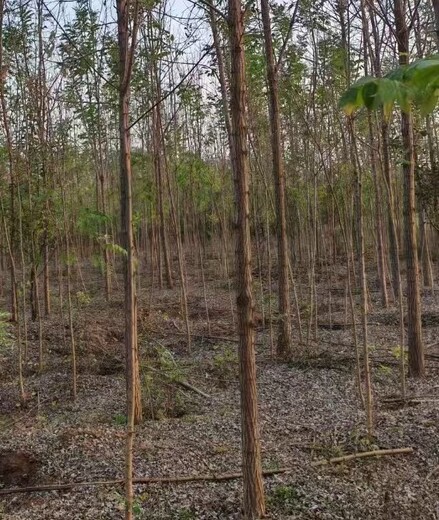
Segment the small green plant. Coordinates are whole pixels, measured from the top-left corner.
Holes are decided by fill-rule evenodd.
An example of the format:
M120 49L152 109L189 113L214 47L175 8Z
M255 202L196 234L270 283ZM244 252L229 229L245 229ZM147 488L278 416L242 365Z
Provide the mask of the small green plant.
M178 382L184 379L184 375L181 367L169 350L160 346L158 347L149 347L146 361L142 365L142 380L144 403L143 402L144 413L146 417L154 420L159 420L172 417L182 417L187 413L188 405L186 398L181 389Z
M106 244L107 249L108 249L112 252L117 255L123 256L127 256L127 250L125 249L121 246L115 243L111 242Z
M214 356L212 364L211 371L212 375L217 379L221 386L225 386L229 380L236 380L239 374L238 367L238 359L237 352L233 349L231 347L227 347L223 352Z
M85 306L91 303L91 297L87 292L83 291L77 291L76 294L76 298L79 306Z
M395 359L400 360L401 360L402 352L404 352L404 360L406 364L408 361L408 353L406 350L402 349L400 345L395 346L397 347L392 348L391 352Z
M387 365L381 364L378 367L378 373L380 376L387 377L391 375L393 371L392 372L392 368Z
M279 460L275 457L271 458L265 462L265 466L267 470L271 470L275 471L280 469L281 465Z
M176 520L196 520L196 517L194 512L187 508L183 508L178 510L175 514L173 518Z
M109 496L110 499L116 502L116 507L120 512L125 511L127 503L125 496L118 492L115 492ZM138 498L134 498L132 508L132 513L135 518L140 517L144 511L142 505L142 498L146 498L142 495Z
M96 254L91 257L91 262L93 266L94 267L98 269L102 273L106 272L105 271L105 263L102 257L102 255Z
M12 336L10 331L9 316L7 312L0 311L0 348L2 349L11 346L12 340Z
M296 488L292 485L280 485L275 487L271 494L268 495L268 506L278 512L285 514L291 514L303 511L306 507L303 494Z
M126 415L122 414L116 414L113 418L114 421L116 425L122 426L126 425L127 421L127 419Z
M132 511L134 515L134 517L136 517L142 514L144 510L143 509L140 502L138 500L134 500L133 506L132 507Z

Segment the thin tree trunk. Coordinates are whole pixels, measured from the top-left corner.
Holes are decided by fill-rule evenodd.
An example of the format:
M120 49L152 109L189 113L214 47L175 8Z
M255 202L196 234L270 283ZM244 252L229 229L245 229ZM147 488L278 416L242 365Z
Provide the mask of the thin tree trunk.
M133 226L131 153L129 121L130 83L137 29L138 3L134 5L133 24L131 31L131 46L129 37L130 27L130 6L128 0L116 0L118 32L119 64L119 114L121 205L122 244L126 252L124 259L125 297L125 338L127 381L127 424L125 477L126 481L126 498L125 520L133 520L133 451L135 428L135 424L141 420L142 410L141 405L137 334L137 315L135 257Z
M279 107L278 80L278 73L274 57L269 4L268 0L261 0L261 10L264 34L265 50L267 65L267 79L269 90L269 99L272 155L274 183L275 188L277 224L278 266L278 291L279 307L277 353L280 356L287 356L291 350L291 331L290 316L291 312L288 269L288 245L286 219L285 174L281 146L281 131Z
M353 155L357 194L357 222L359 237L359 257L361 290L361 310L363 338L363 360L365 387L365 402L366 422L369 439L373 437L373 410L372 391L370 361L368 339L368 324L367 315L368 311L367 298L367 285L365 255L364 232L363 203L362 174L361 167L359 163L354 131L353 121L349 120L349 126Z
M14 253L15 237L15 178L12 151L12 142L7 114L7 110L4 87L8 68L4 74L3 69L5 66L3 58L3 28L4 10L5 4L4 0L0 0L0 67L2 76L0 79L0 98L3 124L5 133L8 158L8 171L10 182L10 213L11 227L8 238L8 250L10 273L10 299L11 321L15 323L18 319L17 296L15 262L13 257ZM3 212L3 219L5 217Z
M404 184L404 208L405 242L407 273L407 321L408 333L409 367L410 375L422 378L425 374L424 348L422 339L420 294L419 283L419 271L417 245L416 218L415 183L414 160L415 162L412 116L411 112L401 112L401 130L404 152L404 158L402 167ZM394 0L394 11L399 61L400 66L406 66L409 60L409 31L405 20L406 4L404 0Z
M240 0L228 0L231 55L231 121L233 148L229 151L233 154L232 163L234 167L237 210L236 259L238 328L240 337L239 350L241 407L243 486L244 495L243 500L245 520L261 519L265 514L265 502L263 486L256 382L255 337L253 314L253 302L252 283L249 190L250 177L247 140L248 136L246 107L247 97L245 78L244 29L243 22L244 14Z

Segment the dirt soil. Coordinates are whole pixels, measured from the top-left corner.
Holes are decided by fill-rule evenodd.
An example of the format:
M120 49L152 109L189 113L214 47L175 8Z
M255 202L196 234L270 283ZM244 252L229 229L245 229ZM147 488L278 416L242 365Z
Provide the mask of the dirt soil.
M375 435L370 441L366 436L365 419L356 387L352 327L346 323L344 285L331 291L331 318L329 314L329 290L323 275L318 282L319 314L315 338L312 330L308 346L295 347L296 356L288 363L277 362L270 357L268 321L258 305L258 381L263 462L264 469L290 468L289 472L266 478L267 514L271 519L439 520L439 298L426 291L423 297L424 337L427 348L428 377L422 381L407 380L407 395L411 398L404 407L399 399L398 313L394 307L383 311L371 283L370 336L373 364ZM43 374L38 373L38 323L29 323L29 352L25 367L26 406L20 405L17 378L17 352L13 344L0 347L0 490L17 486L123 479L124 466L125 379L124 374L122 294L120 279L109 305L102 299L102 281L91 267L83 267L84 285L76 279L74 302L75 335L78 353L78 396L75 403L70 399L71 367L66 307L60 317L57 290L53 294L53 316L41 320L46 364ZM135 447L135 476L142 477L209 475L240 471L240 438L239 389L236 374L236 342L224 340L235 337L227 282L216 280L214 267L206 271L207 293L205 298L198 271L188 280L189 310L193 335L192 352L188 352L179 300L179 289L151 291L146 275L139 299L139 330L142 360L158 350L167 357L167 368L211 397L204 397L172 382L172 378L156 386L153 373L143 368L146 420L138 426ZM241 519L241 481L234 480L226 482L201 482L181 484L136 486L135 518L152 520ZM0 520L107 519L123 519L124 502L122 485L103 485L70 490L0 496ZM312 467L310 462L362 451L412 446L413 454L354 460L341 464ZM297 285L305 316L307 288ZM294 336L297 345L297 316L293 316ZM160 392L160 409L154 409L159 398L151 393ZM206 300L209 311L209 327L206 315Z

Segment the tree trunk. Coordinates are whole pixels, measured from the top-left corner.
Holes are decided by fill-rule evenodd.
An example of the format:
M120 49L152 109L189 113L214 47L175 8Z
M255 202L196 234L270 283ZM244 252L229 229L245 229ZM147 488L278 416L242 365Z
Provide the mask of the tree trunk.
M412 117L411 112L401 112L401 130L404 152L403 162L404 202L405 243L407 271L407 312L409 363L410 376L421 377L425 375L425 365L421 323L421 311L419 281L419 271L417 245L415 198L414 149ZM407 66L409 53L409 31L405 19L406 6L404 0L394 0L394 11L399 61L400 66Z
M265 513L265 501L263 487L257 401L255 349L255 337L253 317L253 302L252 285L249 192L249 180L250 175L247 142L248 137L246 107L247 96L245 80L245 69L243 12L240 0L228 0L231 54L231 120L233 147L231 151L234 155L231 162L235 169L237 212L236 259L238 328L240 337L239 350L241 405L243 485L244 496L243 503L245 520L261 519Z
M261 11L262 15L267 66L267 80L269 88L269 99L272 155L274 183L275 187L276 203L278 259L278 287L279 311L277 353L280 357L290 353L291 349L290 302L289 295L288 256L288 247L286 219L285 175L281 147L281 131L279 107L278 82L277 68L275 63L272 38L269 4L267 0L261 0Z
M126 251L124 258L125 306L125 338L127 381L127 430L126 453L126 520L131 520L133 516L133 459L134 425L141 420L142 411L141 404L137 336L137 311L135 274L135 253L132 214L132 189L131 148L129 124L130 80L132 67L137 25L138 3L135 4L134 21L131 30L131 45L129 45L129 20L130 12L127 0L116 0L118 31L119 63L120 82L119 87L119 111L121 214L122 245Z
M434 12L435 26L435 30L436 40L438 48L439 48L439 0L431 0Z

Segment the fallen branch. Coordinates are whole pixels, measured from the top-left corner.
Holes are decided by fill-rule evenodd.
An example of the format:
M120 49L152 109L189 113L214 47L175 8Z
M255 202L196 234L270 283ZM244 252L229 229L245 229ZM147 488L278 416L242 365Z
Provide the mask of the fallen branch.
M361 452L329 459L314 461L310 464L314 467L349 461L355 459L373 457L378 457L386 455L405 454L414 452L412 447L406 447L408 448L387 449L379 450L375 450L367 452Z
M381 401L384 403L403 403L408 404L412 403L416 404L432 402L436 402L439 401L439 397L407 397L405 398L401 397L397 397L395 398L386 398Z
M157 369L146 364L146 369L152 371L161 375L167 379L172 383L177 384L193 392L198 394L207 399L211 399L212 397L211 395L207 394L198 388L192 385L186 381L175 378L171 375L167 374L162 370Z
M216 482L223 481L234 480L242 478L242 473L226 473L217 475L196 475L186 476L164 477L145 477L133 478L133 484L179 484L200 481L212 481ZM13 488L0 490L0 496L4 495L33 492L60 491L70 490L76 488L82 487L109 486L124 484L125 479L114 479L116 480L82 482L72 483L34 486ZM269 476L289 472L293 468L281 468L274 470L264 471L262 475Z
M176 379L175 382L185 388L206 398L206 399L210 399L213 397L210 395L205 393L201 390L186 381Z
M114 479L116 480L80 482L61 484L53 484L25 487L19 487L0 490L0 496L23 493L57 491L68 491L75 488L99 486L112 486L125 483L125 479ZM198 475L186 476L164 477L145 477L133 478L133 484L179 484L200 481L211 481L216 482L234 480L242 478L242 472L228 473L216 475ZM311 467L315 467L348 461L360 458L385 456L386 455L405 454L414 452L412 447L407 448L387 449L356 453L349 455L311 462ZM287 473L293 471L295 467L289 467L263 471L265 477Z

